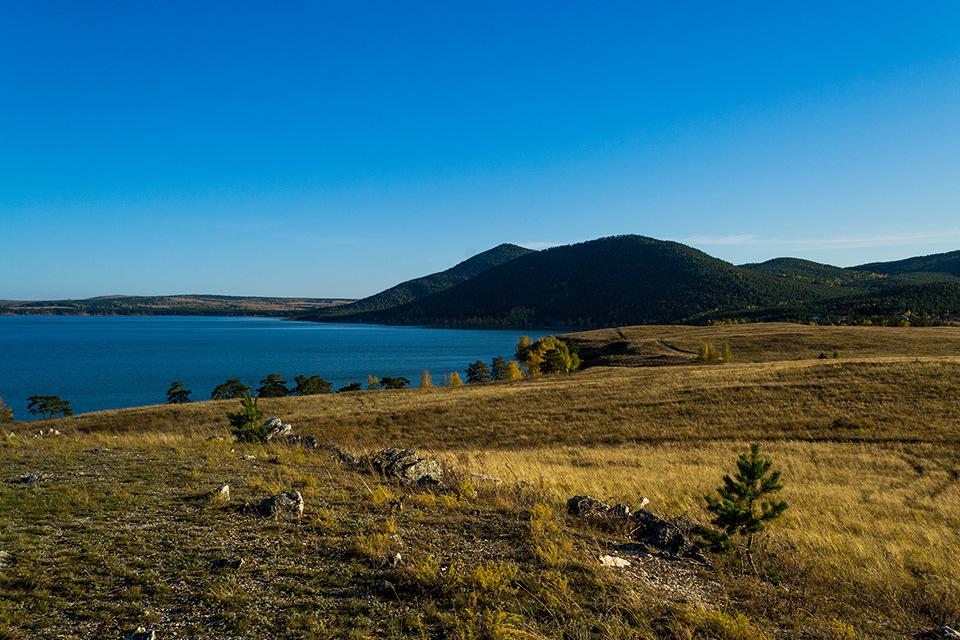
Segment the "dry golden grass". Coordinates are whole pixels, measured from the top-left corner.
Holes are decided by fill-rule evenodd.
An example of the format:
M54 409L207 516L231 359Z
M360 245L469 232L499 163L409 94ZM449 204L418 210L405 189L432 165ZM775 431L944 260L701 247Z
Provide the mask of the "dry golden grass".
M762 451L783 473L784 490L781 495L790 505L782 524L773 528L771 551L789 573L806 572L805 580L829 585L850 600L867 599L874 606L955 621L960 612L955 594L960 593L960 484L960 445L927 443L855 443L783 441L765 444ZM636 507L640 497L648 497L655 512L689 516L700 523L708 519L702 496L716 490L724 474L733 473L733 461L748 449L748 442L721 441L706 443L672 443L591 447L563 447L535 450L472 450L456 452L455 457L466 470L544 486L556 501L584 494Z
M575 374L447 389L380 391L261 400L266 415L279 415L302 433L350 447L409 446L434 449L505 448L725 439L771 439L957 442L960 438L960 357L923 357L862 360L816 360L636 368L593 368ZM45 422L67 433L138 433L167 431L202 436L230 434L225 412L237 409L237 401L217 401L93 413ZM19 423L23 432L37 423Z
M586 359L595 359L596 363L626 366L665 363L669 364L692 361L703 344L710 343L718 347L725 344L730 346L735 360L739 362L762 362L817 358L821 353L830 358L836 350L842 358L870 358L896 356L960 356L960 327L879 327L815 326L786 323L758 323L754 324L705 327L691 326L636 326L566 334L578 342Z

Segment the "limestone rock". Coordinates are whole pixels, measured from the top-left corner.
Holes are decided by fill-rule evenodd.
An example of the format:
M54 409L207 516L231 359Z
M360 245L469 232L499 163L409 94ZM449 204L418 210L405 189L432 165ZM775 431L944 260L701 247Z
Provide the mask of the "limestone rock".
M274 417L265 422L264 426L269 428L264 437L265 441L277 440L290 435L292 429L292 425L282 422L280 418Z
M567 501L567 510L569 515L581 517L595 517L606 516L610 509L610 505L598 499L588 496L574 496Z
M263 499L259 506L259 513L265 517L292 516L300 517L304 509L304 501L299 491L291 490L292 491L282 492L269 498Z
M211 499L220 500L226 502L230 501L230 488L228 484L224 484L219 487L208 494Z
M631 566L630 561L626 559L608 555L603 555L598 557L601 566L612 568L622 568Z
M415 451L407 449L388 448L369 456L367 460L375 470L387 477L423 485L438 484L442 476L442 467L438 461L421 459Z
M138 627L135 632L126 637L126 640L155 640L156 634L155 630L147 630L143 627Z
M5 551L0 551L0 569L7 568L10 566L10 556L9 552Z

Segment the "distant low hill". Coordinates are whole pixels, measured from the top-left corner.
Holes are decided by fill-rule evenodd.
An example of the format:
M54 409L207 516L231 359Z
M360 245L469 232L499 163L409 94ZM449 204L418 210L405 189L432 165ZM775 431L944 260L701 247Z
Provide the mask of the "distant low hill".
M343 316L393 308L441 292L470 279L492 268L511 261L519 257L535 252L519 246L505 243L470 258L445 271L407 281L374 295L346 305L321 309L311 313L298 314L296 319L309 320L321 320L335 316Z
M842 268L794 258L779 258L762 263L735 266L685 245L629 234L522 254L434 293L393 305L392 289L366 300L377 304L353 304L314 315L337 321L397 324L505 326L597 327L648 324L698 324L735 321L815 321L828 318L907 318L914 322L934 322L960 314L960 278L951 274L960 252L853 268ZM416 281L398 286L405 291Z
M353 302L348 299L325 299L229 296L198 294L185 295L157 296L107 296L76 300L31 301L0 301L0 314L7 315L160 315L235 316L271 316L286 317L299 312L337 306Z

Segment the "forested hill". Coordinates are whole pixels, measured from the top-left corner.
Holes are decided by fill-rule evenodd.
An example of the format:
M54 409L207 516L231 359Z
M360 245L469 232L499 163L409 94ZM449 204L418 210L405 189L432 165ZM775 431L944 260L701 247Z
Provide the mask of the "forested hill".
M823 299L833 294L828 287L777 277L734 266L685 245L638 236L617 236L530 253L491 269L448 290L390 309L347 315L349 321L409 324L446 324L576 326L606 326L694 322L702 314L721 309L736 309L783 304L802 299Z
M336 316L383 310L399 306L445 290L470 279L492 268L517 258L535 252L519 246L505 243L470 258L445 271L407 281L374 295L344 306L321 309L314 312L298 315L295 319L308 320L320 320Z
M878 263L871 263L850 268L852 269L894 276L913 275L924 274L928 280L935 275L939 280L944 276L950 276L960 280L960 250L946 253L915 257L897 261Z

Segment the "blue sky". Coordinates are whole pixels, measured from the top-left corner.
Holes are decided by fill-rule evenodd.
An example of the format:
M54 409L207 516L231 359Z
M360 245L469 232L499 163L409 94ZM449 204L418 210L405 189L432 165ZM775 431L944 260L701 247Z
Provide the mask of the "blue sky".
M960 2L844 2L205 2L187 1L57 2L4 2L0 12L0 298L25 299L187 293L360 298L412 277L438 271L505 241L535 248L631 233L682 242L737 264L791 255L842 266L960 249Z

